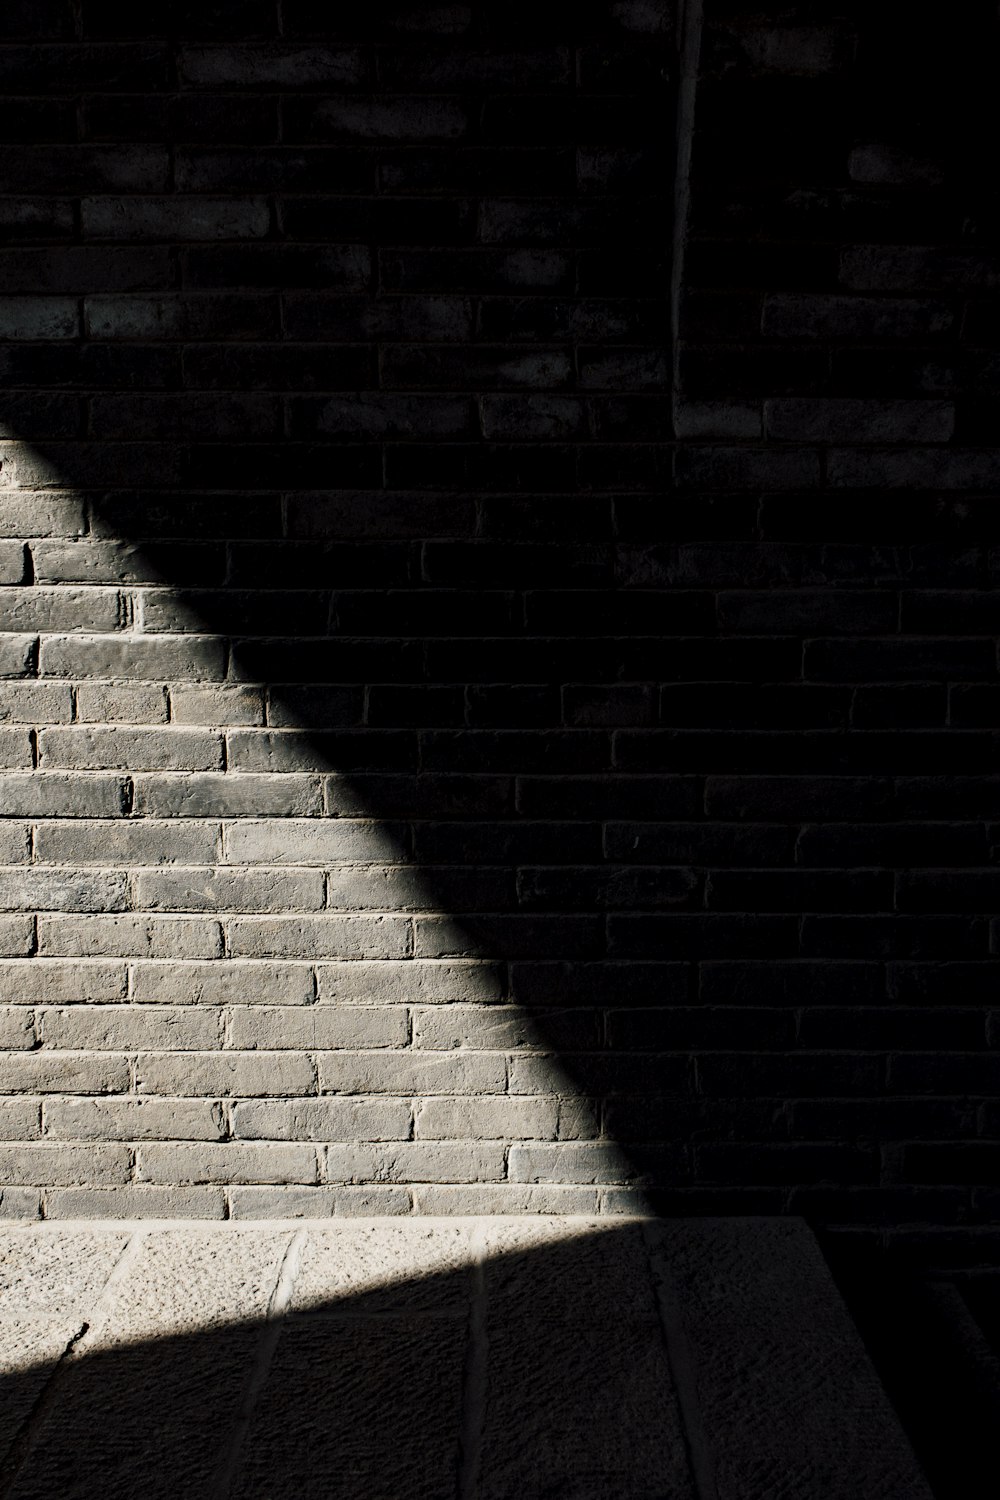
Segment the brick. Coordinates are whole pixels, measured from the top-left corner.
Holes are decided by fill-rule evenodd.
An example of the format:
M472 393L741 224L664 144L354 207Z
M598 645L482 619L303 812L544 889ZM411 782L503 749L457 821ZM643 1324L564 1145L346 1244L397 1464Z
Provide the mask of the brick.
M319 814L323 808L320 779L307 775L197 774L192 776L138 776L135 786L135 812L143 817L188 818L235 818L265 814L274 817L296 817Z
M598 1208L598 1197L595 1189L575 1186L500 1183L485 1185L414 1185L414 1211L418 1214L435 1216L439 1215L548 1214L595 1214Z
M56 1053L35 1052L24 1054L13 1053L0 1056L0 1091L5 1093L46 1094L117 1094L127 1091L130 1083L128 1062L124 1057L101 1056L85 1053Z
M572 1059L571 1069L567 1068L557 1054L513 1054L509 1060L509 1092L513 1095L564 1096L570 1100L582 1090L589 1094L634 1093L645 1088L662 1090L669 1094L684 1094L688 1086L688 1059L678 1054L613 1054L596 1052L588 1054L578 1053Z
M349 769L359 764L405 769L415 766L417 753L415 736L404 732L385 732L377 736L343 733L231 730L227 736L227 763L234 771L249 773L317 772Z
M506 1084L506 1068L503 1056L492 1054L465 1055L452 1053L405 1055L382 1051L362 1052L352 1053L320 1053L318 1059L320 1092L326 1094L387 1094L404 1095L437 1093L456 1095L504 1092Z
M40 1013L41 1039L46 1047L83 1051L196 1050L210 1048L219 1042L221 1029L217 1013L185 1007L176 1010L152 1006L132 1007L128 1006L114 1007L87 1006L58 1010L45 1010Z
M206 1100L162 1100L151 1098L78 1099L70 1098L46 1098L41 1106L44 1136L56 1140L81 1141L195 1140L216 1141L223 1137L224 1123L220 1104Z
M47 1219L132 1219L169 1218L222 1220L225 1216L225 1200L221 1189L204 1187L186 1188L149 1186L130 1183L122 1186L105 1188L93 1187L67 1188L51 1190L45 1193L45 1210Z
M34 400L26 394L12 392L8 398L3 420L0 424L0 435L9 439L65 439L80 436L84 415L83 407L76 396L60 393L36 396ZM18 575L3 580L8 583L20 583L24 581L25 549L21 549L21 568ZM10 268L0 265L0 276Z
M568 1051L589 1050L599 1044L600 1021L593 1013L579 1010L570 1013L539 1010L527 1014L518 1006L447 1006L415 1011L413 1018L413 1043L419 1049L444 1050L451 1048L486 1050L543 1048L564 1042Z
M264 198L212 198L196 197L142 198L109 196L83 199L81 205L83 233L87 238L121 240L238 240L265 236L271 220L267 203Z
M127 485L140 485L158 482L176 486L181 476L181 453L166 443L140 443L124 440L111 444L100 444L96 442L46 443L44 449L25 443L0 445L6 472L11 483L22 489L47 489L63 483L67 468L79 466L86 471L89 482L97 485L119 483Z
M312 1218L332 1218L407 1215L411 1209L409 1189L399 1187L261 1187L235 1185L227 1193L231 1218L239 1219Z
M27 555L25 545L18 541L2 541L0 545L0 584L19 584L24 582L27 562Z
M480 49L439 47L425 48L422 57L409 48L386 50L381 80L395 89L414 88L434 93L482 87L503 89L528 82L537 89L569 86L571 67L568 51L561 47L532 47L508 51L493 47Z
M768 435L775 438L811 442L832 442L913 443L946 442L953 436L955 415L952 403L929 401L868 401L842 398L822 400L773 400L765 403L765 418Z
M0 1002L19 1005L109 1003L124 999L127 986L127 973L125 965L90 960L84 961L75 958L71 961L39 958L21 959L14 958L0 962Z
M5 339L72 339L78 336L79 320L77 299L70 297L0 296L0 335Z
M168 722L169 702L166 688L158 685L147 686L125 683L99 684L82 684L76 689L77 717L81 722L118 723L148 725Z
M233 1111L233 1133L241 1139L288 1140L328 1142L332 1140L362 1141L407 1140L411 1133L411 1112L409 1104L401 1101L326 1098L313 1100L266 1100L242 1102L235 1105Z
M888 1086L891 1094L938 1095L944 1092L963 1096L992 1095L995 1085L996 1059L988 1054L955 1052L946 1054L916 1052L890 1057L888 1064Z
M166 962L144 961L131 965L130 993L133 1000L140 1003L179 1005L276 1004L287 1005L312 1005L315 987L312 967L306 964L229 960L223 962L171 961Z
M179 687L172 689L170 696L171 715L174 722L183 725L208 725L212 726L245 725L262 725L264 721L264 696L260 690L240 687L198 688Z
M272 635L278 631L300 634L320 634L326 625L329 607L328 597L321 593L246 592L231 590L220 592L146 589L141 598L142 629L147 633L168 632L194 633L204 630L206 611L211 614L216 629L253 636ZM278 411L271 401L264 404L219 398L218 409L213 422L212 399L203 413L200 400L188 411L174 406L166 416L183 429L189 420L216 428L215 437L225 437L227 427L244 430L248 421L260 426L263 436L274 430ZM144 414L153 424L161 420L155 408ZM199 459L206 457L206 449L200 449Z
M183 48L178 69L182 81L186 86L215 88L228 87L255 89L269 86L283 89L324 87L345 88L357 87L368 81L368 63L362 50L312 45L270 45L264 46L216 46Z
M504 1175L504 1152L502 1147L494 1143L411 1141L386 1145L348 1144L327 1145L324 1154L325 1179L332 1183L453 1182L499 1181Z
M31 918L19 916L0 916L0 954L4 957L26 957L34 951L34 924Z
M96 770L120 767L138 771L159 770L213 770L222 767L222 745L220 737L205 731L180 729L156 730L121 728L74 728L44 730L39 737L40 761L43 769L66 766L77 769Z
M985 954L986 934L982 927L985 918L937 916L919 918L912 916L815 916L804 917L801 937L803 956L823 956L900 959L919 956L940 957L954 950Z
M356 864L397 858L405 837L405 826L342 818L303 822L284 819L273 822L246 818L225 827L224 836L227 859L233 863L266 862L272 864Z
M262 437L276 434L279 424L279 407L274 399L259 395L215 395L183 396L118 394L97 396L91 399L89 421L91 436L109 442L121 441L126 435L130 439L172 439L177 442L215 440L237 437L251 427ZM157 618L156 604L173 597L170 590L152 590L142 597L142 627L144 631L191 628L188 619L171 624Z
M136 903L142 910L235 912L302 911L322 909L324 902L324 880L319 871L179 869L168 872L159 871L139 872L135 878Z
M362 917L324 916L312 918L281 917L277 918L233 918L229 925L230 953L238 957L322 958L399 958L405 956L410 944L410 923L405 919L392 916Z
M182 1186L201 1183L216 1183L222 1185L244 1182L283 1183L311 1183L317 1180L316 1152L313 1148L302 1144L250 1145L234 1142L219 1144L141 1143L136 1152L137 1181Z
M478 1099L452 1099L430 1098L419 1101L414 1111L414 1129L417 1139L525 1139L554 1140L560 1137L560 1113L564 1106L552 1099L509 1098L485 1098Z
M887 998L909 1004L945 1001L949 1004L957 991L970 1003L990 1002L993 997L992 987L994 974L991 962L959 961L919 962L894 962L887 965Z
M506 988L504 975L499 965L481 961L429 961L414 959L401 961L319 963L316 969L319 1001L347 1005L361 1004L384 1005L422 1003L449 1004L459 1001L487 1003L502 999Z
M16 634L0 634L0 677L7 678L27 677L33 675L37 656L38 642L36 637Z
M957 287L962 289L974 286L988 287L997 285L1000 266L995 256L976 250L943 250L933 246L901 245L853 245L842 248L840 255L840 279L844 285L864 290L886 291L941 290Z
M686 402L680 407L675 419L678 437L694 439L719 438L760 438L762 431L762 416L760 403Z
M891 805L891 784L886 780L850 777L763 776L733 777L708 777L705 792L706 810L711 818L760 821L786 821L804 819L854 822L858 817L877 817L886 815Z
M933 640L868 638L856 640L814 640L806 642L804 653L804 676L816 681L926 681L937 678L965 680L981 680L992 677L994 664L987 640L973 639L965 641L953 638Z
M289 406L292 432L298 437L321 435L350 440L387 438L439 439L473 436L477 429L475 407L470 398L367 393L359 396L303 397L294 399Z
M35 1017L21 1005L8 1008L0 1008L0 1047L6 1050L32 1049L36 1044Z
M519 958L552 956L566 949L594 958L603 949L603 923L591 917L501 913L495 916L443 917L419 917L415 919L415 955L419 958L443 958L455 956L480 956L499 947L511 957Z
M127 874L120 872L96 872L48 870L34 868L27 870L0 870L0 909L10 911L115 912L127 910L130 904Z
M170 288L172 280L169 257L163 248L150 246L123 248L80 246L66 246L47 250L11 250L0 253L0 286L13 292L128 292L153 291Z
M218 823L207 821L165 821L75 821L67 823L52 819L37 824L34 833L35 857L42 864L102 865L206 864L216 861L220 839Z
M31 196L10 198L0 212L0 219L10 239L58 239L71 237L73 232L73 216L71 201ZM29 119L32 108L29 104L24 113L25 120ZM55 113L47 110L46 114Z
M0 1200L0 1215L5 1219L23 1220L27 1221L40 1219L42 1215L41 1208L42 1195L39 1189L11 1188L5 1189Z
M23 729L0 728L0 767L18 769L31 766L33 762L31 739L27 731Z
M125 1147L106 1143L99 1144L89 1143L85 1146L55 1145L34 1142L13 1147L0 1146L0 1165L5 1181L14 1185L67 1186L84 1184L90 1186L122 1184L129 1180L129 1154Z
M225 660L223 643L209 637L161 639L117 639L106 637L52 637L43 637L40 654L40 671L42 675L56 677L102 677L124 679L154 679L216 680L224 676Z
M338 97L334 95L290 100L285 111L285 139L315 142L338 141L414 141L457 140L469 134L472 123L470 107L461 100L445 97L418 98Z
M292 727L306 723L327 727L358 725L363 720L364 699L363 690L359 687L348 685L314 689L300 686L284 686L278 691L273 691L268 704L268 722L275 726Z
M955 490L989 490L995 488L998 470L996 456L988 452L972 450L913 448L905 452L872 449L869 453L848 449L832 455L829 470L829 481L832 487L876 487Z
M223 948L218 922L192 917L160 917L132 914L71 917L46 914L39 918L39 952L46 957L80 956L208 958L219 957Z
M296 1048L319 1050L388 1047L404 1047L408 1041L408 1019L404 1007L368 1008L350 1008L315 1006L289 1008L283 1007L236 1008L232 1011L229 1026L229 1045L239 1050Z
M35 1140L41 1135L41 1108L39 1101L26 1097L6 1097L0 1101L0 1138L4 1141Z
M277 330L277 310L275 298L265 295L205 292L182 296L166 295L160 297L93 295L85 300L85 327L90 337L97 339L167 339L176 340L210 338L224 332L230 337L241 335L245 339L266 338Z
M536 389L559 389L569 385L572 371L569 353L559 347L539 353L507 346L479 346L472 348L447 345L396 344L386 352L383 364L384 377L394 389L453 389L458 385L470 390Z
M113 540L35 541L30 548L35 580L39 582L98 584L153 581L158 576L142 548L121 539Z
M447 905L506 908L513 904L513 882L507 871L497 869L467 870L437 868L432 884L422 872L409 866L333 869L326 880L328 908L343 911L425 911Z
M690 447L677 451L675 467L677 484L687 489L772 490L811 488L817 485L819 473L818 458L812 451L760 450L737 448L712 448Z
M0 508L0 537L50 537L69 538L79 536L86 528L82 501L77 497L61 495L38 495L22 496L15 493L5 493Z
M5 865L27 864L31 858L31 843L32 835L30 825L9 822L0 824L0 860Z
M817 337L879 339L940 337L953 327L954 313L946 301L931 299L820 295L799 293L765 296L762 328L766 335L781 337Z
M139 1093L185 1097L267 1097L275 1093L286 1096L314 1093L315 1071L313 1063L305 1055L293 1053L194 1053L172 1054L140 1053L136 1066L136 1088Z
M69 687L56 684L7 682L4 686L0 700L0 722L33 724L67 722L73 717L73 703Z
M513 1182L602 1183L626 1182L636 1178L638 1171L618 1145L601 1143L561 1143L557 1145L512 1146L509 1155L509 1175Z

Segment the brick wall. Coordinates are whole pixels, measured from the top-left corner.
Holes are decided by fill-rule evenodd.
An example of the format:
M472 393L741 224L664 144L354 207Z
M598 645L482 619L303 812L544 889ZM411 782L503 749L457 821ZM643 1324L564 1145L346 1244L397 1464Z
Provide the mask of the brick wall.
M993 198L968 171L970 137L986 123L992 16L960 5L952 45L911 34L893 7L753 13L709 3L701 40L692 7L685 49L661 0L525 5L146 4L32 0L0 18L3 397L0 791L3 1209L14 1214L563 1211L797 1212L854 1234L988 1246L1000 1149L992 920L996 904L996 503Z

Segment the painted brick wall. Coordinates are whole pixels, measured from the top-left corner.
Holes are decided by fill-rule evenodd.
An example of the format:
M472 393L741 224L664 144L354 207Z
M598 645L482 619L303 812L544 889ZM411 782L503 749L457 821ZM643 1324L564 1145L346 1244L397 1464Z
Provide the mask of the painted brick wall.
M680 28L661 0L545 5L125 4L36 0L5 7L0 48L2 499L0 961L3 1210L12 1214L566 1211L797 1212L847 1233L980 1255L990 1243L1000 1156L995 958L998 678L994 578L1000 460L994 448L995 193L968 170L970 140L988 125L989 7L959 6L951 45L912 33L895 7L709 8Z

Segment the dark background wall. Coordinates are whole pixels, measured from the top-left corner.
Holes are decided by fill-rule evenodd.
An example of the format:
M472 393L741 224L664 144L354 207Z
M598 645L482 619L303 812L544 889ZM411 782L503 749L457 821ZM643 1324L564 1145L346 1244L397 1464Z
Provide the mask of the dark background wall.
M4 1208L14 1214L561 1211L796 1212L847 1237L973 1261L993 1253L1000 1154L996 998L997 502L994 201L970 148L989 134L994 15L986 4L952 7L946 35L917 30L901 7L805 6L688 15L686 53L671 8L652 0L546 5L51 4L4 8L0 163L3 465L3 846Z

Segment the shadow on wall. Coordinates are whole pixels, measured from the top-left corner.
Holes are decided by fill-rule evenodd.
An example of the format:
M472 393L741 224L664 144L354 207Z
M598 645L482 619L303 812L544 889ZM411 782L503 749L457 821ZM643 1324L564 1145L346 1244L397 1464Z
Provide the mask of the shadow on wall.
M135 17L97 6L46 73L20 49L6 61L26 95L52 83L51 145L9 150L6 182L29 194L46 164L51 200L15 199L28 247L6 253L10 445L7 464L12 548L10 666L33 690L63 689L66 719L11 738L22 768L105 781L107 822L230 821L228 861L145 848L130 914L120 870L100 888L122 930L183 914L211 957L243 959L321 965L320 995L300 1033L323 1060L298 1069L281 1000L240 1017L243 1055L285 1056L243 1159L290 1137L286 1179L324 1164L342 1184L418 1183L424 1207L464 1169L466 1184L562 1187L619 1208L640 1181L658 1210L802 1212L876 1240L919 1224L957 1228L943 1254L989 1253L994 1165L993 735L997 661L988 603L995 461L976 422L960 433L952 397L986 370L980 347L960 378L937 357L959 338L965 300L987 262L910 246L945 210L938 163L853 145L896 119L893 16L866 24L713 23L694 151L697 256L687 256L689 437L669 440L674 41L670 9L632 0L555 10L485 4L340 16L336 35L310 4L260 8L253 40L225 35L229 10L179 18L182 33L122 42ZM102 1149L118 1184L233 1183L242 1146L134 1142L123 1110ZM318 1104L380 1089L391 1074L405 1099L443 1095L386 1149L319 1125L303 1144L290 1095L319 1087ZM41 956L74 961L101 914L59 911L68 835L47 825L31 876ZM43 1019L45 1049L112 1053L105 1021L68 1002ZM928 73L906 69L907 113L969 93L964 72L935 92L938 37L919 33ZM416 1025L342 1040L379 976ZM142 1043L148 1092L172 1099L192 1087L190 1062ZM114 1091L133 1088L127 1060L163 1017L130 1011ZM189 1005L191 1050L216 1047L215 1019ZM174 952L165 952L147 1000L164 1000ZM68 1132L80 1117L59 1098L43 1107ZM60 96L92 82L83 115ZM234 1192L260 1188L260 1154ZM30 920L11 929L31 956ZM879 244L840 255L856 233Z
M14 536L34 539L9 628L43 633L39 656L14 668L58 683L122 683L122 705L38 732L39 770L124 773L131 819L227 820L226 868L148 854L139 879L141 914L225 914L227 958L323 964L320 999L397 1010L391 1026L339 1040L350 1020L321 1004L311 1018L324 1096L390 1092L437 1104L423 1137L359 1155L331 1129L315 1128L336 1182L449 1184L506 1181L579 1188L566 1207L622 1206L615 1194L639 1181L690 1188L691 1045L724 1019L697 1008L687 947L663 964L656 913L675 910L701 931L705 876L689 868L684 830L670 853L635 848L629 819L701 818L699 770L611 777L613 730L654 724L664 633L700 628L712 610L706 598L618 592L612 489L635 462L640 488L667 468L674 61L673 6L628 1L549 15L529 6L373 7L370 18L286 7L234 18L230 10L153 19L153 39L124 43L135 18L92 8L82 24L113 40L66 54L107 105L76 177L68 248L58 213L19 255L23 286L47 293L50 257L67 255L72 296L29 295L12 307L11 447L4 461ZM292 1018L260 1010L245 1022L243 1047L288 1056ZM143 88L144 141L119 94ZM416 1014L414 1045L401 1061L400 1013ZM780 1195L765 1190L745 1206L777 1208ZM278 1069L269 1092L289 1107Z
M324 1000L417 1007L416 1040L439 1066L426 1092L495 1095L497 1081L477 1080L475 1055L461 1052L471 1077L448 1084L455 1049L511 1054L509 1121L493 1132L516 1137L521 1102L556 1096L559 1144L518 1147L514 1159L522 1183L605 1184L610 1207L652 1202L627 1190L691 1186L690 1143L703 1125L709 1137L748 1131L753 1104L695 1099L690 1051L742 1035L755 1046L792 1038L792 1013L698 1006L692 957L722 947L733 918L704 915L705 874L683 861L753 842L760 833L710 829L701 820L702 779L696 750L673 772L614 767L611 736L620 724L653 722L654 686L636 679L674 648L651 629L664 615L688 620L685 594L617 594L608 507L582 505L587 540L510 542L477 537L479 506L465 497L380 492L152 496L90 493L102 466L119 479L132 451L146 474L173 446L135 441L136 398L127 398L99 444L19 443L4 467L15 512L42 518L84 497L82 535L33 541L30 587L8 623L43 631L40 659L27 665L46 680L122 679L123 716L134 724L42 730L38 736L42 771L121 770L134 818L222 819L228 827L225 866L146 873L150 912L228 914L227 957L312 960L324 967ZM220 424L219 401L199 393L183 399L190 413L212 431ZM224 449L228 460L266 484L251 440ZM461 1137L475 1100L452 1099L452 1124L440 1134ZM779 1193L768 1189L747 1193L748 1211L777 1211ZM717 1209L713 1188L667 1206ZM649 612L649 634L607 636ZM180 481L189 485L205 459L194 445ZM302 905L303 882L314 873L319 913ZM338 460L324 447L315 454L316 478Z
M706 1221L667 1226L515 1220L470 1234L467 1221L402 1228L379 1225L211 1231L155 1227L148 1234L59 1228L57 1264L10 1291L10 1268L51 1253L31 1230L9 1234L3 1323L5 1362L19 1348L21 1369L1 1379L4 1500L48 1496L170 1499L216 1497L471 1500L665 1500L753 1500L779 1492L804 1500L854 1500L859 1494L916 1500L928 1493L808 1232L792 1222Z

